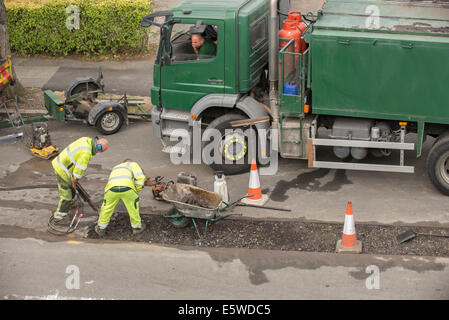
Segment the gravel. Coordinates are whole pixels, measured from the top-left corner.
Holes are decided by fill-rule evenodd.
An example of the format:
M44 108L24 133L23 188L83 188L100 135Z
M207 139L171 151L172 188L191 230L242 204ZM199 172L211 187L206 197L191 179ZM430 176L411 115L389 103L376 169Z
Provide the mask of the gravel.
M343 224L307 222L290 220L286 221L265 221L228 218L209 225L206 235L204 231L205 221L197 219L197 224L201 237L199 237L192 223L184 228L178 228L172 225L168 219L158 215L146 215L141 217L148 227L145 231L137 235L132 235L128 214L123 212L114 214L104 238L110 240L146 242L168 245L180 245L204 247L215 247L261 249L315 252L335 252L337 240L341 239ZM401 255L434 256L449 257L449 238L420 236L399 245L396 236L410 229L416 232L439 234L449 234L449 228L437 227L419 227L365 224L356 224L357 239L363 242L363 253L368 254ZM91 224L86 234L86 238L99 238L93 229L94 224Z

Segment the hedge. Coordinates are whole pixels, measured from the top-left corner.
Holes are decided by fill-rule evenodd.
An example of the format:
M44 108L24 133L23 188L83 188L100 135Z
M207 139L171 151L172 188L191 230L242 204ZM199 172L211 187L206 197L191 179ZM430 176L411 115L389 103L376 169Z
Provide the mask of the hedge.
M43 53L58 56L72 54L81 54L89 56L121 53L136 54L148 51L148 29L140 27L141 18L151 12L151 0L30 0L6 0L5 4L7 9L9 38L12 50L24 55L42 54ZM75 5L79 8L80 28L71 30L66 27L66 21L72 13L66 13L66 7Z

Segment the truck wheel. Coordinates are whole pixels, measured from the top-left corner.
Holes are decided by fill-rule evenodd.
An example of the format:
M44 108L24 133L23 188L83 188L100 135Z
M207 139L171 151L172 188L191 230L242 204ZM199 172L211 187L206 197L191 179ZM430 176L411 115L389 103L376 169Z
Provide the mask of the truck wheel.
M233 113L224 115L216 119L209 124L206 130L212 128L220 131L222 138L218 147L214 148L218 150L221 154L221 164L211 163L211 168L216 171L222 171L227 175L231 175L243 173L249 171L250 167L250 163L248 161L248 141L245 136L237 132L231 133L226 133L225 129L233 129L231 125L232 121L247 119L245 116ZM225 159L229 159L226 161L233 161L234 163L225 164ZM243 158L243 163L239 164L235 163L240 160ZM214 156L214 151L212 151L210 156Z
M98 119L95 126L99 132L105 135L108 135L116 133L121 127L124 121L123 115L120 112L116 111L108 111L101 115Z
M438 190L445 195L449 195L449 136L443 138L436 143L435 143L431 149L427 158L427 169L429 177L431 181Z

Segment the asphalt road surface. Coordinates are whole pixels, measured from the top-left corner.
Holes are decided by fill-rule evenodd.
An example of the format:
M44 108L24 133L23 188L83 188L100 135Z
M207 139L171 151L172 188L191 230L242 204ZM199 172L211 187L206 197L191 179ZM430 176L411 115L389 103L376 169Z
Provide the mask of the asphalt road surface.
M209 248L189 246L163 246L157 244L83 239L85 227L96 221L96 214L88 207L80 229L69 237L61 238L46 233L47 220L59 201L55 178L49 161L33 158L20 141L0 143L0 187L9 189L0 192L0 299L449 299L449 258L360 254L362 255L229 248ZM418 160L412 152L406 154L406 164L415 166L415 174L381 173L319 169L308 169L305 161L280 159L276 175L260 177L262 189L271 198L267 205L290 208L292 212L285 212L236 207L234 213L241 213L245 218L308 221L343 222L347 202L352 201L356 226L358 222L418 226L449 227L449 198L440 194L428 180L424 163L433 139L428 139L424 145L423 156ZM213 171L205 165L173 165L168 155L162 153L160 141L152 136L151 123L136 121L109 138L110 146L108 151L93 158L81 183L97 204L101 202L105 184L112 167L130 157L143 167L147 176L161 175L173 180L180 171L195 173L200 187L213 190ZM16 71L25 86L62 90L77 76L96 76L98 67L102 66L105 77L106 91L148 96L152 80L152 60L112 62L87 62L70 59L15 59ZM49 127L53 143L63 148L79 137L99 135L95 129L80 123L61 123L50 121ZM172 207L166 203L155 201L147 187L140 194L142 215L164 214ZM227 177L231 200L247 194L249 174ZM323 1L292 1L294 10L315 11ZM161 10L178 1L156 1ZM2 129L0 135L12 134L13 129ZM46 188L34 188L40 185L50 186Z
M449 298L447 282L449 259L439 257L390 256L380 255L341 255L330 253L283 252L274 250L256 250L224 248L169 247L152 244L92 242L82 239L84 226L96 222L95 212L88 208L81 228L69 239L49 237L46 231L47 218L58 203L58 189L51 188L0 191L0 236L1 240L0 297L5 299L88 298L126 299L131 298L237 298L334 299ZM302 221L332 221L343 223L347 200L352 200L356 222L442 226L447 228L449 223L448 198L438 193L426 178L424 164L430 141L426 142L423 159L408 159L407 163L416 165L416 174L397 174L308 169L303 161L281 159L278 172L273 176L260 176L262 187L271 199L267 204L292 209L291 213L236 207L234 211L248 218L269 219L296 219ZM140 120L132 123L117 134L108 137L110 144L108 151L93 158L81 182L98 204L102 199L104 189L111 168L128 156L139 162L149 176L163 175L173 180L180 171L195 173L198 178L198 186L213 190L213 171L205 165L172 165L168 155L162 153L160 142L152 136L151 124ZM19 141L1 143L0 172L0 187L13 188L26 186L51 185L56 183L50 162L32 157ZM63 147L79 137L97 135L95 128L79 123L61 123L50 121L49 128L54 144ZM142 214L164 214L172 206L155 200L147 187L140 193ZM249 174L227 177L231 200L247 193ZM82 289L67 291L64 286L67 276L65 272L68 265L78 266L82 275ZM367 267L373 265L379 267L381 278L380 289L366 289L366 281L370 274L365 272ZM137 265L137 276L129 269ZM13 131L3 129L2 135Z

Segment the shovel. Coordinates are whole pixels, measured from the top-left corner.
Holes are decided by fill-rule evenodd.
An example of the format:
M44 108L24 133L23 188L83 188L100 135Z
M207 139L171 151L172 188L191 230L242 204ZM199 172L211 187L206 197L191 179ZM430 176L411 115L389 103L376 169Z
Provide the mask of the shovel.
M411 229L397 236L398 245L399 244L408 241L414 238L418 235L431 236L440 237L449 238L449 235L445 235L426 233L416 233L412 230Z

